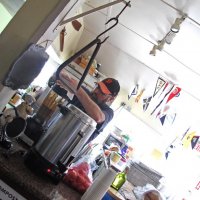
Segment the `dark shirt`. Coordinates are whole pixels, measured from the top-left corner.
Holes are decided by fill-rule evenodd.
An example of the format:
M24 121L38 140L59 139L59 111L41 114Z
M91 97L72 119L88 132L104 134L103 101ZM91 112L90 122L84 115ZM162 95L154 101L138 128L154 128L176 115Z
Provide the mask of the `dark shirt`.
M114 115L114 113L112 109L106 104L105 103L101 103L95 102L100 108L102 112L103 112L105 116L105 120L102 123L98 124L97 123L96 129L87 142L88 143L94 139L99 135L99 133L103 131L103 130L112 119ZM85 109L84 108L81 103L75 95L74 97L70 103L74 105L80 109L84 112L86 113ZM85 88L83 88L88 95L91 96L91 92Z

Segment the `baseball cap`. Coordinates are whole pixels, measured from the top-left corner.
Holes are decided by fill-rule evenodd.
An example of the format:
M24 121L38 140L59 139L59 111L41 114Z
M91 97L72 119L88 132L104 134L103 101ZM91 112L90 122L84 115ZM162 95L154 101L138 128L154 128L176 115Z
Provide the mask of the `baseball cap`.
M103 80L102 81L97 83L103 93L106 94L116 96L120 90L120 86L118 81L112 78L107 78Z

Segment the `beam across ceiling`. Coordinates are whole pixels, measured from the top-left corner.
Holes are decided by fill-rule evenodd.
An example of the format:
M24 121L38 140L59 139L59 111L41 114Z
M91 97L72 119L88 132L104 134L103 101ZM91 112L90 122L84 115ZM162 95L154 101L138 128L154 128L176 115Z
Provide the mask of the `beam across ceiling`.
M128 3L124 0L115 0L115 1L108 3L92 9L90 10L75 16L68 19L64 20L59 24L60 26L72 21L85 16L92 13L103 9L108 7L122 2L126 4ZM130 7L131 5L129 4L128 6Z

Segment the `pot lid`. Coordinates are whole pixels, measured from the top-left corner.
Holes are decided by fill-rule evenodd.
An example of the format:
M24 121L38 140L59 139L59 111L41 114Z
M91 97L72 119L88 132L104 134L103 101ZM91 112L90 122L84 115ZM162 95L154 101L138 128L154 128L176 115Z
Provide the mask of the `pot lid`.
M97 124L96 121L89 116L81 110L72 104L69 104L67 107L67 109L71 111L76 117L81 119L82 122L93 127L96 127Z

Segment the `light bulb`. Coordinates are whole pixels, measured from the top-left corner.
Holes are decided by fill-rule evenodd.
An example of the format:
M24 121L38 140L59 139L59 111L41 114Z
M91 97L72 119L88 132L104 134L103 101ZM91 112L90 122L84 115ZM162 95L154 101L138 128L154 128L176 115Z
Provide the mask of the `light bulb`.
M172 31L171 31L166 35L165 40L167 44L171 44L173 40L176 35L176 33Z
M180 18L176 18L175 22L174 23L171 27L171 31L176 32L174 33L178 33L179 32L181 23L186 19L187 15L185 14Z
M178 33L180 29L180 25L182 22L181 18L176 18L175 22L174 23L171 27L171 31L175 32L173 33Z

